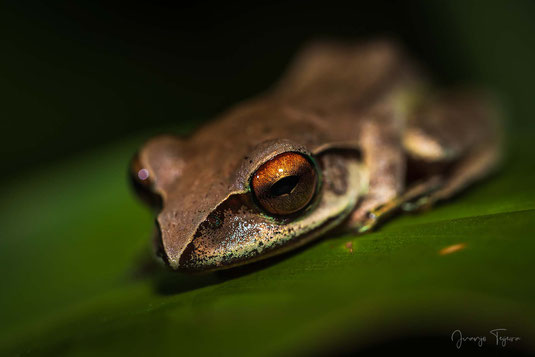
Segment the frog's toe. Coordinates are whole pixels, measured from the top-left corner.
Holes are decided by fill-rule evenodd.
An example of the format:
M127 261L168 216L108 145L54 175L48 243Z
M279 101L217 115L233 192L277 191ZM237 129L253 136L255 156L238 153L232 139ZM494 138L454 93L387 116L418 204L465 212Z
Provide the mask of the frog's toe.
M435 201L432 196L423 196L411 201L404 202L401 207L401 209L405 212L411 212L409 213L418 212L423 212L429 210L434 205Z
M357 233L364 233L373 229L386 215L388 213L398 206L396 199L383 204L374 207L370 205L361 206L352 214L348 222L348 229Z

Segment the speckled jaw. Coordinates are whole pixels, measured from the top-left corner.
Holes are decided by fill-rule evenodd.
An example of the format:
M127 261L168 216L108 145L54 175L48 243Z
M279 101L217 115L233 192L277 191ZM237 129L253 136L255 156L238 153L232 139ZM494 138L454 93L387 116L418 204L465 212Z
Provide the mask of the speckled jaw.
M178 269L189 271L205 271L228 268L258 260L284 252L307 243L340 224L354 208L361 193L367 182L366 172L357 158L350 156L341 156L335 153L324 153L318 159L322 172L323 180L313 204L295 217L287 218L279 218L268 216L257 207L248 193L231 196L217 207L204 222L200 224L191 243L187 247L180 258Z

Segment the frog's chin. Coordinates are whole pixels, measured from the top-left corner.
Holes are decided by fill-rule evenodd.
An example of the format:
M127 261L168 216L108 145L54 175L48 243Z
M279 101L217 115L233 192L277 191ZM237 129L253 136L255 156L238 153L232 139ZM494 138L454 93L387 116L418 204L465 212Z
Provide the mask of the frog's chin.
M285 252L303 245L315 239L341 224L353 210L357 202L360 192L360 185L349 184L344 191L336 190L333 185L323 184L320 190L317 202L300 216L290 220L283 220L267 216L252 208L246 194L234 195L225 200L198 228L191 242L182 253L179 261L178 270L189 271L208 271L229 268L263 259ZM362 168L357 160L348 160L344 166L346 182L358 183L361 178ZM329 182L330 176L324 179Z

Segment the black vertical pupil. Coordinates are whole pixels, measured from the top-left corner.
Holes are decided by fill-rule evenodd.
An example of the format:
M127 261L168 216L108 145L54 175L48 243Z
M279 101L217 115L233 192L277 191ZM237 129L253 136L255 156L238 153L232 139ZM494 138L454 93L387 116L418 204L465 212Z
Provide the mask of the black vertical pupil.
M295 187L299 181L299 177L297 176L288 176L279 180L270 187L270 192L271 196L275 197L290 193Z

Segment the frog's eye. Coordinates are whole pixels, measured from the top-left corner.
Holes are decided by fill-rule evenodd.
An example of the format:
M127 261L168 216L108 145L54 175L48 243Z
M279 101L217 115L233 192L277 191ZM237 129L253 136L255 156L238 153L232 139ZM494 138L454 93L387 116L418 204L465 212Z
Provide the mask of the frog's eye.
M301 154L293 152L287 152L277 156L263 164L252 176L251 185L257 201L263 209L269 213L276 215L289 215L305 208L310 202L315 194L318 180L315 167L308 158Z
M161 207L161 197L155 192L154 187L154 179L148 169L143 166L140 161L138 153L133 158L130 165L130 175L133 187L139 197L148 204L154 207Z

